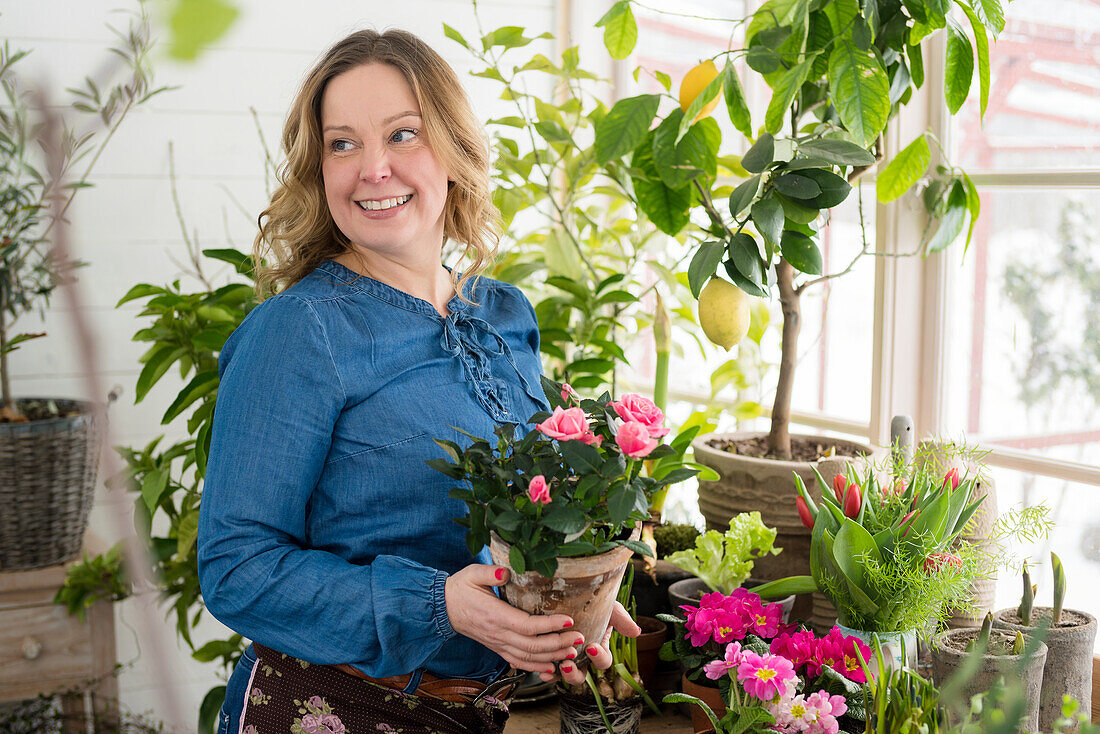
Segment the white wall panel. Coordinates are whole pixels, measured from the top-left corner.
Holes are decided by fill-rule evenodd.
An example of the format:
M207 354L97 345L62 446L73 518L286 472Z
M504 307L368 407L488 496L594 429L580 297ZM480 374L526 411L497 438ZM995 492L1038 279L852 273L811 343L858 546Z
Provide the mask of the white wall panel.
M467 0L322 0L307 5L289 0L235 0L242 14L230 33L192 65L169 61L159 52L154 61L157 84L177 85L128 118L92 174L95 187L81 192L70 212L76 254L90 264L79 271L86 315L93 322L100 349L99 373L105 390L120 384L124 395L111 409L112 442L138 447L165 431L177 439L183 433L178 426L162 427L159 419L182 385L177 373L167 375L140 405L133 405L134 386L146 345L130 341L133 333L148 322L137 318L139 303L113 308L120 296L137 282L166 283L181 277L191 286L180 265L188 259L171 195L168 146L173 145L179 200L189 232L197 232L201 247L251 247L256 217L267 201L263 155L251 110L256 109L264 135L276 156L285 111L307 68L330 44L356 28L403 27L421 36L455 66L481 118L511 113L510 104L498 100L499 85L467 75L473 64L466 52L442 34L444 21L473 41L480 35ZM128 0L0 0L0 33L15 48L34 49L19 68L27 80L47 81L53 106L68 102L62 87L80 84L86 74L96 75L109 57L103 51L115 40L105 23L125 28L126 15L112 12ZM166 722L182 731L191 731L201 696L219 681L212 666L194 663L184 648L173 661L147 660L148 644L134 638L139 602L119 605L118 647L121 662L130 663L121 675L122 704L133 711L163 714L153 663L177 670L186 720ZM18 394L82 397L85 389L66 305L58 296L43 322L32 315L19 325L29 331L49 330L49 338L28 343L12 356L13 385ZM503 25L524 25L532 36L555 27L555 0L483 0L479 4L486 30ZM132 499L101 493L92 517L92 528L111 541L117 537L113 514L119 510L128 519ZM198 644L224 633L211 619L195 637ZM227 269L209 262L208 274L220 283L231 276ZM519 53L552 53L551 42L541 40ZM177 647L174 631L160 621L170 646Z

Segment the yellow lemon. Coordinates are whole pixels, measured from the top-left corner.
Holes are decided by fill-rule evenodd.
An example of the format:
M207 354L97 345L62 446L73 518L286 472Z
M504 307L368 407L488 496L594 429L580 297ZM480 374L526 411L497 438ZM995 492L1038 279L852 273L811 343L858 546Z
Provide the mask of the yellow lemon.
M718 75L718 70L712 60L707 60L690 69L683 78L679 92L679 100L682 111L686 112L696 98ZM721 93L705 106L693 121L693 123L712 113L718 103Z
M746 335L750 326L751 316L748 297L740 288L718 277L714 277L703 287L698 300L699 323L706 337L714 344L728 350L742 340Z

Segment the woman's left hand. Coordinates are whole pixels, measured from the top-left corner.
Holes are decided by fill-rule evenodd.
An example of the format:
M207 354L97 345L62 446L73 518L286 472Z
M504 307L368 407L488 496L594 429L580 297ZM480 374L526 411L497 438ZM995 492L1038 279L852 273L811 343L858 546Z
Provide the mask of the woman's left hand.
M585 644L584 650L592 666L601 670L609 668L612 663L612 656L609 650L609 641L611 633L615 630L627 637L635 638L641 634L641 629L634 621L620 602L616 601L613 605L609 624L599 643L591 642ZM560 677L572 685L580 685L584 683L585 675L577 666L570 661L561 661L557 666L560 672ZM544 681L556 680L559 676L546 673L540 673L540 678Z

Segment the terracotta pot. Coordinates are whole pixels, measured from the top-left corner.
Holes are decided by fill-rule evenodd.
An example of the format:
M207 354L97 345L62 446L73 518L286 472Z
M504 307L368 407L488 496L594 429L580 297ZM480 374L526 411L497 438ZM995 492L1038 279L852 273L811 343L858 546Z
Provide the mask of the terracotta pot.
M681 686L682 692L700 699L710 707L712 711L719 720L725 715L727 708L718 688L705 686L690 680L685 673L681 680ZM694 704L690 704L690 713L694 732L698 733L713 729L713 724L701 708Z
M1044 665L1038 725L1041 731L1051 731L1055 720L1061 716L1062 698L1065 693L1073 696L1079 703L1078 713L1083 715L1087 721L1091 719L1093 687L1093 649L1097 631L1097 619L1091 615L1080 610L1064 609L1061 624L1047 630L1044 640L1049 651ZM1016 608L998 610L994 616L994 627L1014 633L1020 631L1029 636L1038 632L1037 626L1022 626ZM1032 622L1046 619L1049 626L1053 611L1051 607L1034 607ZM1065 731L1077 731L1075 726Z
M574 695L559 687L560 734L607 734L607 728L592 695ZM636 696L624 701L609 701L605 698L601 701L606 715L611 724L614 734L635 734L639 732L643 703L641 696Z
M504 597L510 604L531 614L562 614L572 617L575 631L580 632L586 642L601 640L609 622L612 608L626 567L633 552L628 548L619 546L609 552L588 557L558 559L558 569L551 579L533 571L517 574L513 572L503 588ZM494 563L511 569L509 562L509 546L493 532L491 536L490 549ZM583 670L587 665L587 657L578 649L577 664ZM629 538L635 540L641 535L636 528Z
M698 606L702 596L711 591L704 580L695 577L691 577L672 584L669 588L669 599L673 607L673 614L681 614L680 605ZM795 603L795 596L791 595L781 599L775 600L766 603L779 603L783 609L782 621L785 623L790 621L791 612ZM755 586L761 585L764 581L757 579L750 579L745 582L744 587L750 590Z
M815 466L827 482L837 473L843 473L849 463L854 463L861 472L866 460L841 457L823 457L814 462L785 461L736 455L711 447L708 443L713 440L734 440L764 435L752 432L709 434L697 437L692 444L696 461L713 469L722 476L716 481L699 480L699 508L706 520L708 529L727 530L730 518L741 512L759 511L764 524L777 530L775 545L783 549L778 555L768 555L755 561L753 576L768 581L795 575L809 575L810 532L802 523L795 506L796 488L792 477L796 471L815 500L820 497L820 489L813 472ZM807 439L831 446L854 448L875 460L881 451L870 446L840 439L792 434L792 440ZM808 596L797 600L794 610L795 619L810 616L812 603Z
M996 680L1003 675L1006 680L1020 680L1022 664L1027 663L1022 672L1022 682L1027 701L1026 710L1029 731L1039 731L1040 692L1043 680L1043 668L1048 656L1047 646L1041 642L1036 654L1026 662L1023 656L983 654L981 664L972 677L965 682L960 693L961 700L968 701L973 696L990 689ZM937 686L942 686L964 663L970 653L966 652L967 644L977 638L979 629L949 629L934 636L931 643L933 679ZM994 629L992 635L1000 635L1001 640L1010 644L1014 636Z
M636 621L643 631L636 640L636 645L638 673L644 683L648 684L659 661L659 650L668 637L668 626L661 620L646 616L637 616Z
M668 590L671 584L685 578L692 578L691 574L664 560L658 560L653 569L653 577L646 572L644 560L636 557L630 560L630 564L634 569L634 580L632 592L636 606L636 613L641 616L653 617L661 613L673 613L674 609L670 608Z

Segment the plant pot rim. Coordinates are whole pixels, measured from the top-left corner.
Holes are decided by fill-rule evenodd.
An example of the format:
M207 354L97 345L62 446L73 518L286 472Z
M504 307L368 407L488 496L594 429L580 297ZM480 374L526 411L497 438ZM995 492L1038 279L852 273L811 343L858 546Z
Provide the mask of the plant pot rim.
M582 566L588 567L582 571L580 575L587 575L606 572L620 565L626 565L634 552L622 544L606 552L585 556L557 557L558 569L554 577L567 577L576 574L569 572L575 569L580 572ZM502 548L509 548L512 544L504 540L494 531L490 531L490 546L495 544ZM640 528L634 527L627 539L636 540L640 537ZM535 570L529 570L520 575L537 574ZM592 568L593 563L598 564L596 568ZM507 558L507 551L502 555Z
M933 636L929 645L931 649L946 652L958 656L964 656L970 654L964 649L960 649L954 646L955 638L968 637L977 637L980 632L980 628L956 628L941 631ZM1024 654L1016 655L1001 655L986 653L981 657L1001 660L1011 664L1024 658ZM1037 659L1045 659L1048 651L1046 644L1041 640L1033 657ZM1006 639L1013 637L995 628L991 634L999 634Z
M1096 627L1098 618L1083 610L1072 608L1063 608L1063 614L1071 612L1085 619L1079 623L1067 623L1063 621L1058 627L1051 627L1046 630L1047 635L1092 627ZM1007 607L994 612L994 621L1005 625L1011 629L1018 629L1025 631L1038 629L1038 625L1027 625L1004 618L1005 614L1015 614L1018 610L1013 607ZM1047 606L1034 606L1033 613L1043 610L1053 612L1053 607Z
M777 464L787 464L793 466L815 465L825 459L851 459L857 457L820 457L814 461L804 461L746 456L742 454L733 454L713 448L706 443L715 439L736 440L766 436L768 432L756 431L738 431L734 432L717 432L700 435L693 440L691 446L696 453L697 461L700 454L711 457L741 461L750 464L773 466ZM791 433L790 439L806 439L834 445L841 445L856 448L867 453L863 460L874 459L882 450L871 445L847 439L837 438L815 434Z
M59 397L26 396L14 399L16 404L33 401L52 401L59 404L68 404L74 406L80 413L76 415L52 417L43 419L29 420L25 422L0 423L0 435L4 432L13 433L48 431L56 427L84 420L90 416L94 416L106 412L106 406L101 403L77 398Z

